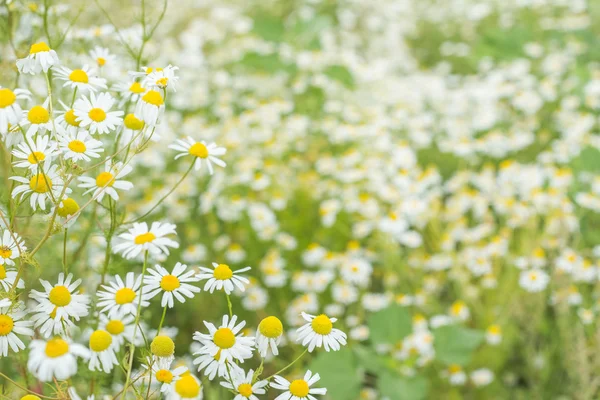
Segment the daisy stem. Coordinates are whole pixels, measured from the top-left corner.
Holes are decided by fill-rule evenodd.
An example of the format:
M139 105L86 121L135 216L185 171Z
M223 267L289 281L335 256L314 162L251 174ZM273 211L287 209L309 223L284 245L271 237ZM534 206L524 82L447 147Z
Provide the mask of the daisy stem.
M31 393L43 399L60 400L59 398L45 396L36 392L30 390L20 385L1 372L0 371L0 376L2 377L16 386L22 390L27 391L25 392Z
M230 319L233 315L232 310L232 305L229 294L226 293L227 302L228 304L229 313Z
M76 86L73 92L73 93L71 104L70 106L72 109L75 101L78 88L77 86Z
M143 282L146 271L147 264L148 258L148 251L146 250L144 254L144 259L142 275L141 279L142 283L139 290L138 297L138 306L136 315L134 331L131 343L130 344L130 352L127 375L126 380L123 391L123 396L124 400L127 396L127 393L130 381L133 364L135 349L135 340L137 333L141 313L143 286Z
M164 322L165 317L166 315L167 307L166 305L163 309L162 317L161 318L158 329L157 330L157 334L159 334Z
M66 254L67 256L67 249L66 251L67 245L68 230L66 227L64 231L63 244L63 271L66 277L67 273L67 259Z
M286 370L293 365L301 358L307 353L308 349L305 349L300 355L289 364L280 370L269 376L266 380L270 380L273 376L278 375Z

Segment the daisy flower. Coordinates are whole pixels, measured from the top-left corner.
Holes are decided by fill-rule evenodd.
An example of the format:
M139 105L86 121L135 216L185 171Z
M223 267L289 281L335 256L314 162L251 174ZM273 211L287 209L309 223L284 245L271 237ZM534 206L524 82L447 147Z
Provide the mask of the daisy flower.
M177 82L179 78L175 74L179 67L169 65L164 68L157 68L146 74L142 80L142 86L149 89L156 90L160 90L168 88L173 89L171 90L176 91L175 87Z
M77 356L85 359L89 358L90 354L89 350L84 346L72 342L69 338L55 337L48 340L33 340L30 345L29 359L27 365L30 372L43 382L51 381L55 378L60 381L66 380L77 373Z
M203 398L202 386L199 380L195 376L188 372L182 375L180 379L174 382L173 386L173 390L170 390L166 396L166 400L202 400Z
M268 384L268 380L262 380L258 381L253 384L254 370L249 370L247 374L242 370L239 369L231 372L231 380L228 382L221 382L221 385L226 388L235 391L236 395L233 400L242 400L247 399L254 400L258 400L257 394L265 394L266 392L265 388Z
M133 337L135 325L135 318L132 314L122 315L119 313L115 313L110 317L101 313L100 315L99 328L108 332L112 336L114 351L119 351L120 347L127 341L129 341Z
M9 265L14 266L15 264L14 260L20 257L21 253L26 251L27 249L22 238L18 234L7 229L4 229L2 234L0 237L0 265Z
M302 312L301 314L304 320L308 322L297 330L297 341L302 341L303 346L308 346L308 351L312 352L315 347L320 347L324 346L326 351L330 351L330 349L334 351L340 350L341 346L346 344L346 334L340 330L333 327L333 323L338 320L335 318L330 318L323 314L315 316Z
M80 69L73 70L64 66L56 69L54 71L58 79L65 82L63 87L69 88L73 90L78 90L84 93L91 91L95 92L99 89L105 89L107 88L105 79L95 76L95 71L87 65L85 65Z
M278 355L278 349L277 347L281 341L283 330L283 326L280 320L274 316L270 316L263 319L259 324L256 335L257 347L262 358L267 356L269 348L274 355Z
M129 145L131 141L135 138L134 145L139 145L143 140L148 138L152 133L152 131L144 130L145 124L142 120L137 118L134 113L130 113L125 116L124 121L124 127L120 139L120 143L124 146Z
M23 112L23 117L20 124L25 130L26 127L26 136L30 137L39 132L52 131L53 129L52 117L49 111L49 98L47 98L43 104L34 106L25 112Z
M153 126L158 123L165 109L164 100L160 92L153 90L149 90L144 94L143 94L137 102L135 110L135 115L142 120L148 125Z
M101 204L105 194L106 194L116 201L120 200L116 189L118 189L127 191L134 187L132 183L121 179L127 175L132 171L132 167L119 162L113 165L111 160L109 158L105 164L104 171L97 175L95 179L93 178L83 176L78 178L81 183L77 186L80 187L89 189L84 192L84 195L93 192L93 198Z
M64 111L58 111L55 120L55 126L60 134L64 136L66 130L67 133L75 133L80 130L80 122L75 114L75 110L65 104L61 101L59 101Z
M65 226L68 227L78 218L74 216L78 213L80 209L79 205L75 199L68 197L64 197L59 203L58 207L52 207L51 214L55 211L59 217L65 220L69 220Z
M75 323L71 320L67 318L56 318L56 313L57 307L53 311L48 313L44 312L37 312L31 316L31 320L34 324L34 328L38 329L41 335L46 338L59 335L70 335L72 329L76 327Z
M81 279L71 282L73 278L73 274L69 274L65 279L64 273L60 273L58 277L58 281L56 285L51 285L50 282L40 279L40 281L45 290L42 292L35 290L31 290L30 297L39 303L32 311L36 313L55 314L54 320L73 318L78 321L82 317L87 316L90 299L88 295L75 293L82 280Z
M80 126L89 130L91 134L97 133L102 134L108 133L122 123L123 111L110 111L115 101L109 93L101 93L97 96L91 91L89 98L84 96L76 101L74 105L74 113L80 123Z
M0 265L0 285L7 293L11 290L14 284L16 278L18 274L16 270L8 270L4 265ZM24 281L20 278L16 287L21 289L24 288Z
M224 315L220 327L216 328L214 324L204 321L204 325L209 329L209 334L204 334L196 331L193 338L198 341L203 345L199 353L207 354L214 357L219 353L219 363L231 362L235 360L243 363L245 359L251 358L255 341L255 337L245 337L240 332L245 325L245 321L240 322L236 327L237 316L234 315L230 320L229 315Z
M15 198L21 194L21 200L30 194L30 205L34 211L39 207L42 211L46 209L46 200L58 199L62 192L64 183L62 178L58 174L57 169L57 165L51 165L45 161L41 171L39 169L37 174L33 174L28 180L26 177L15 176L8 178L22 184L15 187L12 192L12 197ZM65 194L71 193L71 189L67 187Z
M33 330L30 327L34 324L30 321L22 320L27 313L25 306L22 302L17 302L16 306L11 307L10 303L6 306L0 307L0 356L4 357L8 356L9 347L14 352L18 352L26 347L22 341L17 335L33 336L34 334Z
M9 130L9 125L17 125L22 118L23 114L23 111L17 100L28 99L32 96L29 91L21 89L12 90L7 88L0 88L0 134L6 134Z
M200 280L207 280L203 290L212 292L215 290L224 290L229 295L234 289L234 285L243 292L245 289L244 284L249 284L249 280L242 276L238 276L237 274L250 270L252 267L247 267L233 272L227 264L218 264L213 262L212 264L214 269L204 267L200 267L200 270L204 272L197 275Z
M104 151L102 142L93 138L87 131L83 130L71 131L58 136L58 142L60 150L66 160L72 159L75 162L82 161L89 161L93 158L99 158L101 153Z
M236 366L237 365L232 363L226 362L220 362L221 352L217 352L214 356L207 354L202 353L199 351L192 354L199 356L193 360L193 364L198 366L198 372L202 372L204 369L204 376L208 377L208 379L212 381L216 376L222 377L226 377L228 373L228 365L231 371L232 366Z
M169 247L178 248L179 244L175 241L165 236L169 235L176 234L175 225L169 223L153 222L149 229L147 223L143 222L141 223L134 223L132 227L125 233L118 235L122 241L114 246L113 250L116 254L122 252L123 257L129 259L136 257L144 251L148 251L151 255L156 256L164 254L169 255Z
M153 377L160 385L160 393L168 393L173 390L176 382L181 379L181 375L187 372L188 368L184 366L180 366L173 369L170 369L168 365L158 362L154 362L148 357L148 365L144 364L141 366L146 369L151 369Z
M38 168L40 163L47 159L50 163L52 158L57 152L57 147L56 142L50 140L50 135L38 135L36 140L32 137L28 137L25 142L18 145L12 152L12 153L18 160L13 163L14 167L34 169Z
M96 46L89 53L90 57L94 60L100 69L106 65L111 65L116 60L116 56L110 53L109 49Z
M119 95L120 100L119 107L122 108L128 103L137 104L141 97L146 91L146 88L142 87L141 83L134 81L127 81L129 82L118 83L113 89L117 91Z
M314 394L324 395L328 392L326 388L312 388L310 387L320 379L319 373L313 375L309 369L302 379L298 379L291 382L284 378L278 375L274 375L275 382L271 382L270 386L277 389L286 391L278 396L275 400L316 400Z
M125 283L118 274L115 277L115 281L108 284L110 285L101 285L104 290L97 293L99 300L97 304L98 307L104 307L99 311L103 313L108 312L108 317L113 318L119 315L136 314L139 301L139 290L142 283L142 279L141 275L136 278L134 272L129 272L126 276ZM147 307L150 303L144 299L142 301L142 307Z
M29 55L24 58L17 60L16 64L20 73L36 74L42 71L45 73L54 65L59 64L59 60L56 52L50 48L45 42L37 42L39 43L32 44L30 48Z
M544 290L548 284L550 280L549 275L544 271L540 269L532 269L527 271L522 271L519 278L519 285L527 291L530 292L539 292Z
M195 276L195 272L191 270L186 272L187 266L178 262L174 267L171 274L164 268L158 265L148 271L150 275L144 278L145 291L147 292L147 299L151 299L162 292L161 308L167 306L171 309L174 305L174 298L184 304L186 300L184 297L193 298L194 294L200 292L200 288L189 284L189 282L198 282L200 279Z
M225 167L226 163L217 157L225 154L227 150L223 147L219 147L214 143L207 144L203 141L197 142L189 136L184 139L178 139L175 144L169 146L169 148L179 151L180 153L175 156L175 159L190 155L195 157L194 166L196 171L200 170L203 159L206 163L210 174L214 173L212 162L221 167Z
M105 373L109 373L115 365L119 365L116 356L113 343L113 339L110 333L104 330L98 329L91 334L89 339L90 357L88 368L92 371L104 371Z

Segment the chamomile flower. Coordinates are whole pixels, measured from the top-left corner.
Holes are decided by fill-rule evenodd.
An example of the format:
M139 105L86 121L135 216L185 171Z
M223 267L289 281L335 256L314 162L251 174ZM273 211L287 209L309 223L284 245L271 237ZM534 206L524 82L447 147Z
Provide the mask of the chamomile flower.
M43 313L47 314L54 313L54 319L57 320L72 318L78 321L80 318L88 315L88 311L90 299L88 295L75 293L82 281L80 278L72 283L73 275L70 274L65 277L64 273L60 273L56 286L45 280L39 279L45 291L41 292L36 290L31 290L30 297L39 303L33 310L34 313Z
M10 89L0 87L0 134L6 134L9 130L9 126L17 125L22 118L23 114L23 111L17 100L29 99L31 95L29 91L17 88L14 91Z
M120 142L123 146L128 145L133 141L132 145L139 145L143 140L148 138L153 132L150 130L144 130L145 125L144 121L135 116L135 114L131 113L126 115L123 122L124 126L123 130L121 135ZM154 138L158 137L158 135L153 135Z
M27 366L29 371L42 382L52 381L54 378L60 381L66 380L77 373L77 358L79 357L87 360L91 354L86 347L76 343L65 337L57 336L48 340L35 340L31 342Z
M55 126L57 131L60 135L64 135L66 130L67 133L73 134L80 130L80 122L75 114L74 109L68 106L60 100L61 107L63 108L63 111L58 111L55 120Z
M53 131L53 126L52 117L49 110L49 99L47 98L42 105L39 104L32 107L23 113L23 117L20 124L26 131L26 136L30 137L39 132Z
M141 97L147 90L139 82L135 81L128 81L121 83L117 84L114 89L119 93L119 98L121 99L119 105L120 108L124 107L128 103L137 104Z
M260 380L253 383L254 374L254 370L249 370L247 374L242 369L237 369L232 371L230 380L226 382L221 382L222 386L235 392L236 394L233 400L242 400L247 399L254 400L258 400L257 394L265 394L266 392L265 388L268 384L268 380Z
M221 352L217 352L214 356L209 354L204 354L199 351L192 354L199 356L193 360L193 364L198 366L198 372L204 371L203 373L208 379L212 381L216 376L223 377L227 376L228 372L228 368L231 369L232 365L236 365L228 362L220 362Z
M164 268L158 265L148 271L149 275L144 278L145 289L147 292L147 299L151 299L162 292L161 308L167 306L171 309L174 305L174 298L184 304L186 300L184 297L193 298L194 294L200 292L200 288L189 284L191 282L198 282L200 279L195 276L195 272L192 270L186 272L187 266L178 262L174 267L172 272L170 273Z
M38 207L42 210L46 210L46 199L51 201L58 199L63 189L64 183L57 170L58 166L45 162L43 166L28 178L17 176L10 177L11 180L21 183L12 190L12 197L15 198L20 195L21 200L27 196L30 196L30 206L35 211ZM71 189L67 187L65 194L71 193Z
M540 269L532 269L525 271L521 272L519 280L519 285L524 289L529 292L539 292L544 290L548 284L550 280L549 275L544 271Z
M175 381L173 386L173 390L170 390L166 396L166 400L202 400L203 398L202 386L199 380L195 376L188 372L183 374L179 380Z
M142 283L142 279L141 275L136 278L133 272L128 272L124 282L119 275L115 275L115 280L107 285L102 285L103 290L97 293L99 299L97 306L103 308L99 311L103 313L107 312L109 318L114 318L120 315L136 314L139 302L139 294ZM142 307L147 307L150 303L144 298L142 301Z
M175 383L180 379L182 375L188 371L188 368L184 366L180 366L173 369L166 365L159 362L154 362L150 359L148 359L148 365L142 365L143 368L147 369L151 369L152 374L154 379L160 384L160 389L161 393L168 393L174 390Z
M135 258L144 251L148 251L152 256L159 256L164 254L169 255L169 247L178 248L179 244L166 236L171 235L176 235L175 224L157 222L153 222L149 229L147 223L143 222L141 223L134 223L132 227L126 232L119 235L121 242L115 245L112 250L116 253L121 253L123 257L128 259Z
M116 189L127 191L134 187L132 183L121 179L127 175L132 171L132 167L121 162L113 164L109 158L105 164L104 171L98 174L95 179L93 178L83 176L78 178L80 182L79 187L88 189L83 193L86 194L93 192L93 198L101 204L105 194L111 197L113 200L118 201L119 197L118 193Z
M23 319L27 313L25 306L22 302L18 302L12 308L10 304L4 307L0 307L0 356L4 357L8 356L9 347L14 352L18 352L25 349L25 345L17 335L32 336L34 335L34 331L30 328L34 323Z
M219 264L212 262L213 270L205 267L200 267L201 273L197 275L200 280L207 280L203 290L213 293L215 289L218 290L224 290L226 294L231 294L235 286L243 292L245 289L244 284L249 284L249 280L246 278L237 274L250 270L252 267L247 267L233 272L227 264Z
M149 90L143 94L137 102L135 112L136 117L144 121L148 125L153 126L157 124L162 116L165 108L163 96L159 91L153 90Z
M255 337L244 337L240 330L247 324L243 321L236 325L237 319L235 315L230 319L228 315L223 316L221 327L216 328L214 324L204 321L204 325L208 328L209 333L205 334L198 332L194 334L193 338L201 343L203 347L198 351L203 354L207 354L214 357L219 354L219 363L229 362L236 360L243 363L245 359L251 358L255 341Z
M273 355L278 355L278 349L277 347L281 341L283 330L283 326L280 320L274 316L270 316L263 319L259 324L256 335L257 347L262 358L266 357L269 350L270 349Z
M109 93L101 93L97 96L91 91L89 98L84 96L76 101L74 105L74 113L80 123L80 126L89 130L91 134L97 133L102 134L108 133L122 123L123 111L110 111L115 101Z
M89 339L90 357L88 368L92 371L103 371L108 374L118 363L114 348L112 335L108 332L104 330L98 329L91 334Z
M158 335L152 340L150 348L153 355L154 360L160 363L165 364L169 364L173 361L174 357L175 345L173 341L169 336L165 335Z
M313 375L309 369L302 379L298 379L291 382L284 378L278 375L274 375L274 382L271 382L270 386L275 389L284 390L285 392L279 395L275 400L317 400L313 395L317 394L320 395L324 395L328 392L326 388L311 388L311 386L321 379L318 373Z
M51 214L55 211L59 219L63 219L66 223L65 227L68 227L74 223L77 218L80 207L76 200L70 197L66 197L59 201L58 207L52 207Z
M8 229L4 229L0 238L0 265L7 265L14 266L15 264L14 260L18 259L20 257L21 253L26 251L27 249L22 238L16 233L12 232Z
M122 345L133 337L135 325L135 318L132 314L123 315L119 313L114 313L110 318L107 314L100 314L99 328L108 332L112 338L112 344L116 351L118 351Z
M148 73L146 73L141 83L143 87L153 90L160 90L168 88L173 89L171 90L176 91L175 87L177 82L179 78L175 74L179 68L175 66L169 65L164 68L157 68L152 70Z
M301 314L304 320L308 322L297 330L297 337L296 341L302 341L302 346L308 346L308 351L312 352L315 347L325 347L325 351L335 351L340 350L341 345L346 345L346 334L340 330L332 327L337 320L336 318L330 318L323 314L315 316L302 312Z
M86 93L89 91L96 91L99 89L105 89L107 88L105 79L95 76L96 74L93 68L91 68L87 65L85 65L80 69L71 69L63 66L55 69L55 73L58 79L65 82L63 86L64 87L74 90L76 89L82 93Z
M8 292L12 289L18 274L17 271L9 269L6 265L0 265L0 287L4 289L4 291ZM24 281L20 278L16 286L16 287L20 289L24 288Z
M36 74L42 72L46 73L52 66L59 64L59 60L56 52L50 48L45 42L39 42L31 45L29 53L25 58L19 59L15 62L20 73L29 74Z
M96 46L89 53L90 57L94 60L99 68L112 65L117 57L110 53L109 49Z
M86 130L80 130L78 131L70 131L58 136L58 142L60 150L66 160L72 160L75 162L82 161L89 161L93 158L99 158L101 153L104 151L102 142L93 138Z
M221 167L225 167L227 164L217 157L224 155L226 152L226 148L217 146L214 142L207 145L204 141L197 142L189 136L184 139L178 139L175 144L169 146L169 148L176 150L180 152L175 156L175 160L185 156L190 156L195 157L194 166L196 171L200 170L203 159L206 163L211 175L214 173L212 162Z
M15 148L12 153L17 159L17 161L13 162L14 166L20 168L28 168L32 170L39 168L41 163L47 159L50 163L52 158L57 152L57 147L56 142L52 141L49 135L38 135L37 138L29 137Z

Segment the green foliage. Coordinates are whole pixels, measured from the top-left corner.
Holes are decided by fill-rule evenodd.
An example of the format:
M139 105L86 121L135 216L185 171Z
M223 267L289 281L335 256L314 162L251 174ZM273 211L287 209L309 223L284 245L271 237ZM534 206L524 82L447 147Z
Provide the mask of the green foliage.
M436 358L444 363L451 364L465 365L469 363L472 353L482 342L484 338L484 333L480 331L466 328L455 325L438 327L434 332L435 341L434 346L436 353Z
M420 400L427 397L429 386L427 379L422 376L408 377L400 377L391 373L387 372L386 373L382 373L379 379L379 388L382 395L387 397L391 400Z
M309 370L320 373L321 379L318 383L322 386L327 388L329 398L337 400L355 400L359 395L362 384L362 378L358 368L358 362L351 349L347 347L343 347L340 351L320 352L310 365Z
M392 305L371 315L368 319L368 326L370 330L370 338L373 343L394 344L401 340L412 332L412 320L410 315L405 309L398 305Z

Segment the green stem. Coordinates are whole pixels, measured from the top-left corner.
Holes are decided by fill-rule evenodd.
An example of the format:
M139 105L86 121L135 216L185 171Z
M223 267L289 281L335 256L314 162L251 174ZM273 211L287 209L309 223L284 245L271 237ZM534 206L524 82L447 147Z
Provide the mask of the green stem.
M232 310L232 305L229 294L226 293L227 302L228 304L229 313L230 319L233 315Z
M308 349L305 349L303 353L301 353L298 357L285 367L266 378L268 380L272 378L273 376L278 375L286 370L293 365L301 358L307 353Z
M157 332L157 335L160 334L160 330L161 330L165 319L167 308L167 306L166 305L163 309L162 317L161 318Z
M68 230L66 227L64 231L63 244L63 271L66 277L67 273L67 256L66 258L67 252L67 246Z

